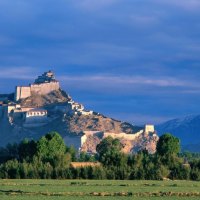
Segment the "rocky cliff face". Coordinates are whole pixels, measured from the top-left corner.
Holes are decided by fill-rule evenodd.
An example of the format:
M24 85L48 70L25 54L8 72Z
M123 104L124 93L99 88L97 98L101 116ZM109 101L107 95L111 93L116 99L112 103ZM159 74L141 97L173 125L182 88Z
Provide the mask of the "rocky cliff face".
M140 150L147 149L150 153L154 153L156 150L156 146L158 139L158 137L155 132L151 133L146 133L143 131L143 127L139 127L131 125L131 124L115 120L98 114L94 115L86 116L82 115L80 116L76 115L71 117L66 117L65 120L69 132L77 135L81 135L85 134L87 138L81 147L81 150L87 152L96 153L96 147L104 137L110 136L116 138L120 139L120 140L123 145L123 151L126 153L134 153ZM125 132L127 134L121 134ZM136 136L132 137L129 136Z
M22 107L42 107L47 106L53 104L65 103L66 102L70 100L71 100L71 98L67 93L62 90L56 90L44 95L42 95L37 93L33 93L30 97L23 99L19 100L21 101L19 102Z
M123 122L104 116L100 114L91 114L93 115L84 116L86 115L81 115L65 116L65 118L64 119L67 125L68 129L68 131L73 133L78 134L81 132L86 131L100 131L114 133L119 133L124 132L128 134L133 134L143 129L141 128L143 127L135 126L134 126L128 123Z
M135 153L141 150L143 150L145 149L149 151L149 153L155 153L156 149L156 145L158 140L158 136L155 134L148 134L142 133L133 140L128 139L124 137L125 138L119 138L121 143L122 143L123 147L122 151L125 153ZM97 134L88 136L86 141L83 145L81 149L82 151L96 153L96 147L100 142L103 138L103 134ZM109 134L112 138L112 136L116 137L116 134L111 133Z

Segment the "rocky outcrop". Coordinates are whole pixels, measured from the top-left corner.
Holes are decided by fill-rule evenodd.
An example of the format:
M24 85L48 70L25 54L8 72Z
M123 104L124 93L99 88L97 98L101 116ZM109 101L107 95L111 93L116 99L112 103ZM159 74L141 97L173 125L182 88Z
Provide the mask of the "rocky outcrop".
M142 130L142 127L136 126L130 125L132 124L122 122L117 120L106 117L100 114L94 114L86 116L84 115L79 115L67 116L63 119L66 121L69 132L72 132L78 134L84 131L100 131L114 133L118 133L125 132L128 134L133 134L139 131L140 130Z
M122 144L124 146L123 147L122 151L125 153L135 153L141 150L145 150L144 149L148 150L149 153L155 153L156 149L156 145L158 140L158 136L154 133L145 133L143 131L136 133L134 138L131 134L131 138L129 134L121 133L108 133L98 132L94 134L90 134L85 138L85 142L83 144L81 148L81 150L87 152L96 153L96 146L100 143L102 139L108 136L110 136L114 138L118 138Z
M67 102L71 100L71 97L65 92L61 90L56 90L44 95L39 94L37 93L33 93L30 97L23 99L22 98L19 102L22 107L42 107L47 106L52 104L56 104L63 103Z

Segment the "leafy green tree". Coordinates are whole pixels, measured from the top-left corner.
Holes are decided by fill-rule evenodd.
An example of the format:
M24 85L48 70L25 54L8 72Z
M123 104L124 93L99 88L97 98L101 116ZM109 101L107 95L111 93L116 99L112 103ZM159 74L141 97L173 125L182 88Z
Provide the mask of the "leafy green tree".
M170 171L169 177L170 179L177 180L177 179L180 180L188 180L190 177L190 168L189 166L185 166L182 164L178 164L180 165L177 165L173 168L170 169L171 173Z
M88 173L89 167L81 167L80 170L80 178L87 179L88 179Z
M98 167L94 167L92 168L93 170L93 174L92 172L93 178L93 179L97 179L98 180L107 178L106 177L105 169L101 166Z
M159 139L157 143L157 147L156 148L157 152L160 156L164 156L166 155L168 156L173 155L177 155L180 151L180 140L176 137L175 137L172 135L168 133L167 133L163 135L159 138Z
M24 163L21 163L19 168L20 178L26 179L27 177L28 179L28 163L26 162L22 162Z
M66 150L66 147L64 142L61 136L56 132L51 132L47 134L40 139L37 144L37 155L41 157L43 160L47 160L47 161L51 160L57 155L61 154L61 155L65 154Z
M77 152L75 148L73 147L75 146L69 146L71 147L66 147L66 152L70 154L71 155L71 159L74 163L76 160L76 156Z
M178 139L170 134L166 134L160 137L157 146L157 154L149 154L148 151L144 150L132 155L128 155L121 152L123 146L118 139L114 139L110 137L103 139L97 147L98 159L103 165L96 167L91 167L73 168L70 164L71 160L76 161L76 150L72 147L66 147L62 138L57 132L51 132L40 139L38 142L25 140L18 144L11 144L4 148L0 148L0 163L0 178L47 178L70 179L74 178L93 179L142 179L159 180L164 178L177 179L185 179L200 180L200 163L199 154L183 153L179 154L180 148L180 143ZM78 161L94 161L96 157L89 155L85 153L81 153ZM189 161L187 164L184 160Z
M91 155L85 152L81 152L79 156L79 157L78 161L81 162L95 162L96 161L96 157L93 155Z
M190 179L196 181L200 181L200 169L196 167L194 168L192 168L190 174Z
M19 169L20 163L15 159L13 160L11 160L7 161L4 165L6 166L4 166L6 171L7 171L8 176L7 178L15 179L16 178L20 178Z
M191 161L190 160L190 165L191 169L190 174L190 178L191 180L200 181L200 158L199 160L195 159Z
M56 167L61 168L65 168L70 166L71 160L71 155L70 157L69 153L65 154L56 154L51 162L51 165L56 168Z
M119 166L119 165L123 164L123 156L124 156L121 152L123 146L122 145L119 140L120 139L113 139L113 138L109 136L110 137L105 138L97 145L96 149L99 156L99 159L103 164L108 166L111 165Z
M106 177L106 178L111 180L116 178L116 172L115 174L116 168L113 166L111 166L105 169Z
M27 160L31 160L36 153L37 149L37 143L33 140L29 141L28 139L24 139L19 145L18 148L19 158L22 162L23 159Z

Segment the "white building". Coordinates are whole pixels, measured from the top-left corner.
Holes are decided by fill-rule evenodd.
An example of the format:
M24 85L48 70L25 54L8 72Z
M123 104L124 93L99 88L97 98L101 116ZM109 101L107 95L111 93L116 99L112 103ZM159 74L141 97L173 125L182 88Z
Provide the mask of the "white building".
M42 123L47 121L47 110L43 109L35 108L37 109L34 109L30 110L25 113L25 123Z
M79 111L83 111L84 110L84 106L81 104L77 103L73 103L72 105L71 103L71 110Z
M145 133L154 133L155 131L154 125L146 124L144 130Z
M82 104L75 102L71 100L71 101L68 102L66 106L66 109L69 114L82 114L84 111L84 106Z

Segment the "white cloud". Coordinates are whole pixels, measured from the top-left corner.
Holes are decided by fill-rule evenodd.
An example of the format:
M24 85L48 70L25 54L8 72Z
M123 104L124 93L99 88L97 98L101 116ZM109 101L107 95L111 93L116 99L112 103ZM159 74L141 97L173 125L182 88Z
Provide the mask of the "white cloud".
M63 81L82 82L89 82L92 84L99 83L108 84L108 88L111 85L120 85L118 84L124 85L128 84L129 85L146 85L150 86L167 87L178 87L189 86L193 86L193 84L187 81L185 81L169 77L156 78L152 77L140 76L119 76L98 75L94 76L60 76L59 79Z
M1 79L11 79L28 80L32 80L37 74L38 76L38 70L36 68L30 67L1 67L1 71L0 76Z
M127 122L133 123L133 125L137 125L152 124L156 124L167 121L168 120L172 118L172 117L160 116L148 115L136 113L125 113L119 112L121 113L115 113L115 116L119 116L118 115L125 121L129 121Z
M81 88L87 86L91 86L98 89L99 87L114 88L112 87L119 88L125 88L130 85L132 89L133 88L152 87L168 88L169 87L182 87L181 93L193 93L200 90L198 82L194 80L192 81L179 78L175 78L166 76L165 77L139 76L129 75L131 76L125 75L122 76L118 75L86 75L82 76L76 75L67 76L58 74L56 78L61 82L61 85L65 84L65 82L71 86L76 85ZM44 71L40 72L37 68L31 67L13 67L5 68L1 67L1 71L0 76L1 79L8 79L25 80L29 80L29 81L33 80Z

